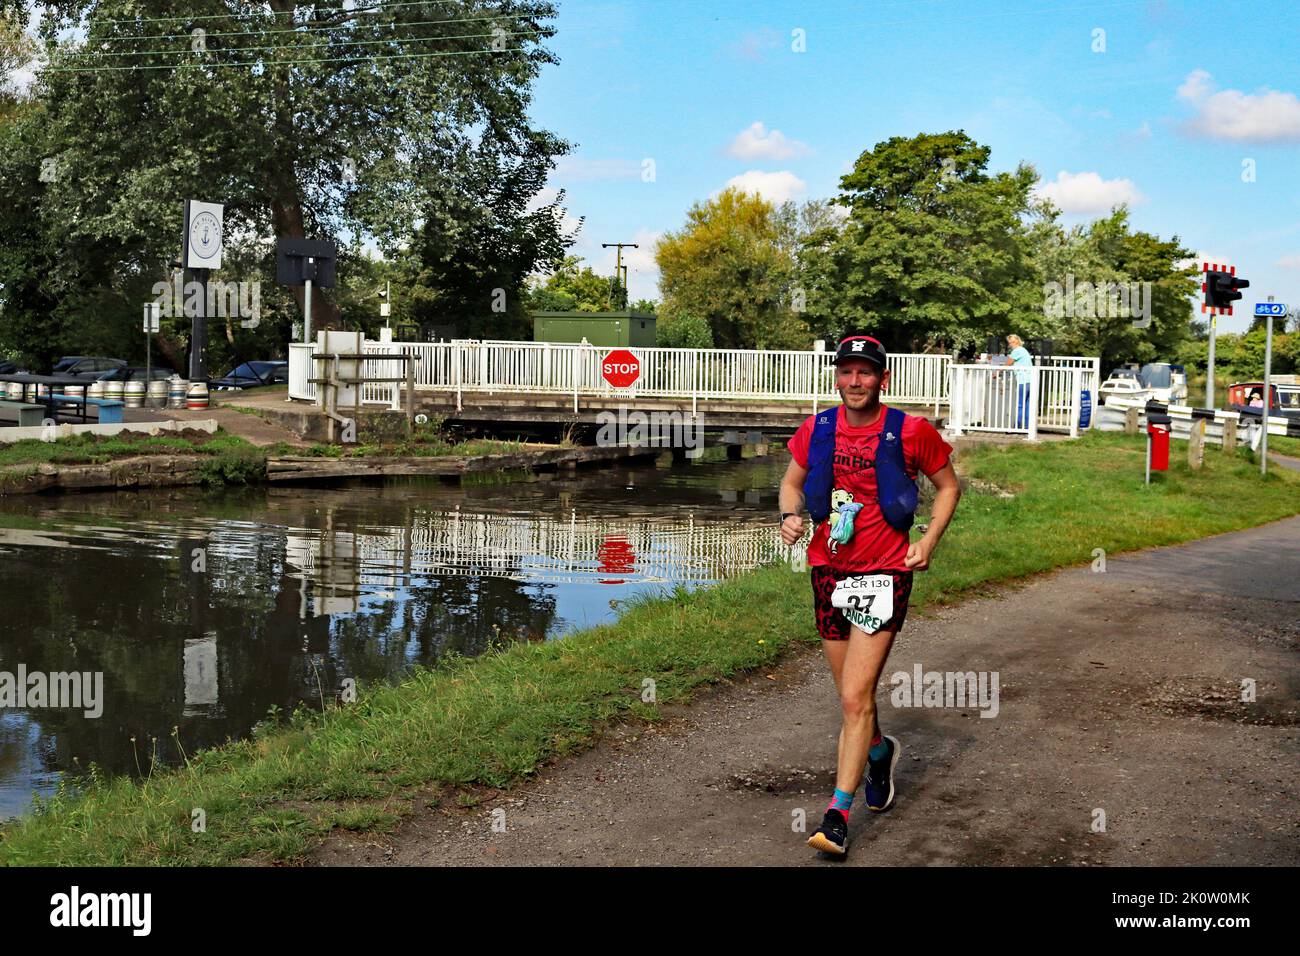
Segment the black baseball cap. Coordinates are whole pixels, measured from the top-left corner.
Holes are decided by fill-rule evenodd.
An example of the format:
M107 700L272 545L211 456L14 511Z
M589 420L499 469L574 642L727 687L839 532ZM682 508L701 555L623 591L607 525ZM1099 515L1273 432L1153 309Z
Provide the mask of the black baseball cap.
M876 363L883 371L887 366L887 354L882 344L875 338L864 333L852 332L847 334L840 340L832 364L838 364L846 358L860 358Z

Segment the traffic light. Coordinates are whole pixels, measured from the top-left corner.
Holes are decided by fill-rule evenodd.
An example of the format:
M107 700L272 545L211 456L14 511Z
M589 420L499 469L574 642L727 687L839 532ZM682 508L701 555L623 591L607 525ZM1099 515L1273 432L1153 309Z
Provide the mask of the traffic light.
M1232 302L1242 298L1240 290L1249 286L1250 282L1235 275L1235 265L1222 270L1217 263L1212 269L1209 263L1203 263L1203 282L1202 289L1204 296L1202 312L1214 309L1232 315Z

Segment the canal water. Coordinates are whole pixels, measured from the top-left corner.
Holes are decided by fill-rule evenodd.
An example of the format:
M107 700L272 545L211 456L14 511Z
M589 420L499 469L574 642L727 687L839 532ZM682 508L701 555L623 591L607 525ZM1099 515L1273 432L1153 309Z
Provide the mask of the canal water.
M69 707L0 705L0 819L23 813L33 800L95 765L106 775L147 773L152 763L175 764L180 758L176 738L187 752L245 736L269 713L334 699L348 683L399 679L413 664L434 665L447 654L477 655L512 642L558 640L577 629L615 619L621 601L649 592L698 587L790 554L778 542L776 489L786 458L604 469L573 478L457 486L425 481L327 488L296 487L210 492L187 489L0 499L0 685L25 673L103 675L97 717Z

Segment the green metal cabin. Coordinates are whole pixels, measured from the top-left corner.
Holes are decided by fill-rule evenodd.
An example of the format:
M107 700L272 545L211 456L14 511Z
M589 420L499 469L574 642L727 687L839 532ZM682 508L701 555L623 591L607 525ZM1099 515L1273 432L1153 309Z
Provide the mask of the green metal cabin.
M590 344L600 347L654 347L656 343L656 315L629 311L615 312L557 312L539 311L532 313L534 322L534 340L538 342L565 343L578 344L585 338Z

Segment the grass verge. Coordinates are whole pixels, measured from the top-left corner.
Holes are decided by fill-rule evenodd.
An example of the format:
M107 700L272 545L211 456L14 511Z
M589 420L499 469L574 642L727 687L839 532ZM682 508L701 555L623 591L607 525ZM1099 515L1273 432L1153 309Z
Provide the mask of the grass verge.
M249 858L291 860L307 852L332 829L388 829L429 785L507 787L554 757L582 748L610 720L657 717L660 705L685 699L698 687L733 673L772 663L792 643L815 640L806 581L784 566L768 566L690 596L682 591L632 603L618 621L548 643L518 645L476 660L454 660L434 670L420 670L398 685L366 687L357 702L318 714L298 712L287 725L191 758L186 766L139 781L98 782L79 795L62 792L31 815L0 829L0 862L11 864L228 864ZM1144 439L1120 434L1091 434L1076 442L977 448L962 454L962 473L1015 496L968 492L930 571L917 577L913 600L917 609L957 600L977 587L1091 560L1096 547L1111 553L1173 543L1256 525L1300 512L1300 476L1277 468L1262 480L1247 453L1207 452L1205 469L1192 473L1179 455L1149 488L1142 484ZM192 832L190 814L199 807L206 813L206 832ZM654 680L657 704L641 702L645 680Z
M151 435L125 432L114 435L79 434L51 441L27 439L0 446L0 490L10 483L19 483L42 465L72 465L101 464L127 458L162 455L198 455L204 458L201 474L204 484L211 487L233 484L252 484L265 477L265 454L238 436L219 430L215 435L189 430L183 433Z

